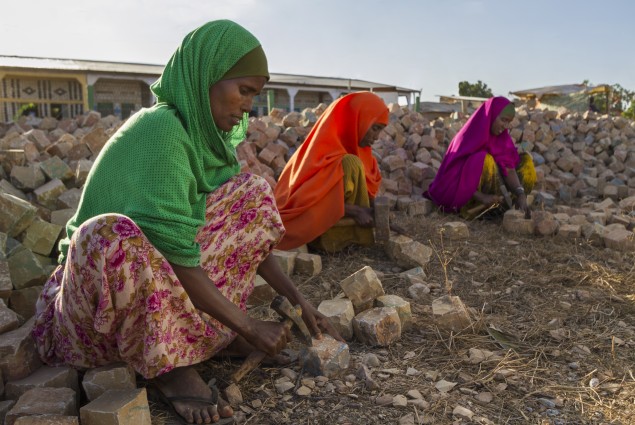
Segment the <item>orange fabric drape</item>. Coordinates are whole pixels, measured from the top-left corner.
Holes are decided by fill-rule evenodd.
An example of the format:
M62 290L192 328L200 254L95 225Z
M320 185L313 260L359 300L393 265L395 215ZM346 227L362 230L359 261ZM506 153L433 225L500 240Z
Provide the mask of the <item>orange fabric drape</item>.
M274 192L276 200L286 231L284 238L276 248L285 250L298 247L318 237L344 216L344 203L343 172L341 163L343 155L350 154L358 156L363 163L368 192L371 197L375 197L381 182L381 176L377 162L370 147L360 148L359 143L371 126L376 123L388 124L388 111L383 99L370 92L359 92L347 95L335 101L329 106L316 123L304 142L289 160L280 176Z

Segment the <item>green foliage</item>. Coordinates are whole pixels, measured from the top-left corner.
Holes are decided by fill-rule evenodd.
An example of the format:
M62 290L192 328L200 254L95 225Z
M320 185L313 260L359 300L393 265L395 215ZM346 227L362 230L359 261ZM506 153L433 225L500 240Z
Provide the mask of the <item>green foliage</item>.
M472 84L467 81L463 81L459 82L459 95L462 96L478 97L487 98L493 97L493 93L491 89L484 83L480 80L478 80L477 83Z
M624 88L619 84L615 84L611 87L610 108L611 113L619 114L628 118L635 118L635 92Z
M28 104L23 104L18 110L15 115L13 121L17 122L21 116L26 115L31 111L37 111L37 106L33 103L26 103Z

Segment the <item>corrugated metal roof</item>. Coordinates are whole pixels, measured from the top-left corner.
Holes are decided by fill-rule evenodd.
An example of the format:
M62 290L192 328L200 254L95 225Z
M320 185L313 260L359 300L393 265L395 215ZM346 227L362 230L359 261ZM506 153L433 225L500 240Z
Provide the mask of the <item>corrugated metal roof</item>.
M44 58L13 56L0 56L0 67L34 69L43 69L63 71L73 71L117 73L129 74L160 75L163 70L163 65L128 63L66 59ZM417 93L421 90L417 90L354 79L300 75L276 73L271 73L268 85L320 87L340 89L386 91L384 90L396 91L400 93Z
M457 103L452 104L448 103L433 102L426 101L420 102L419 107L419 111L423 113L447 113L460 112L461 106Z
M605 84L602 84L591 87L587 86L584 84L570 84L566 85L549 86L510 92L510 94L520 97L535 97L539 99L546 95L556 95L560 96L589 91L590 92L597 92L605 90L609 86Z
M445 99L458 100L475 101L484 102L488 100L488 98L476 97L463 96L449 95L435 95L438 96L441 100Z
M103 72L116 73L144 74L157 75L161 73L163 69L162 65L143 64L133 63L123 63L66 59L43 58L10 56L0 56L0 67L38 69L43 69L67 71Z

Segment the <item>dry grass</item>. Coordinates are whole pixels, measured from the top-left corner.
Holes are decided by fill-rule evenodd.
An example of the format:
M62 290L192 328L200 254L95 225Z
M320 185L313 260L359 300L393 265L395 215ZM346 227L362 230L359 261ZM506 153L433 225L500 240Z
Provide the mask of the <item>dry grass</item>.
M635 270L633 253L621 253L591 246L583 241L561 241L551 238L521 237L506 235L497 221L476 221L468 223L471 234L468 240L450 241L439 231L440 225L457 218L438 214L414 219L397 213L396 222L411 232L413 237L433 248L435 255L426 269L428 283L436 284L439 289L420 301L411 300L415 324L393 347L378 349L351 343L351 374L365 353L376 353L382 361L381 368L373 370L373 376L380 384L380 390L370 391L358 380L341 392L316 391L308 398L292 395L279 397L272 386L280 374L277 368L263 368L252 373L241 386L246 405L258 397L263 405L247 416L249 424L376 424L395 423L407 413L433 424L467 423L453 418L452 411L458 404L476 413L472 423L487 423L475 418L484 417L494 424L630 424L635 416L634 338L635 334ZM403 270L390 261L379 247L349 249L339 255L323 255L323 272L316 278L294 277L301 290L316 304L340 293L338 282L367 264L379 273L386 292L408 298L408 281L399 274ZM474 313L476 326L452 335L440 332L432 321L430 306L432 300L449 292L460 297ZM418 389L430 405L424 412L414 407L381 407L374 400L382 394L404 395L411 389ZM218 376L221 386L238 363L211 361L201 366L202 374ZM485 329L490 325L514 337L514 349L504 349ZM493 359L474 364L468 360L471 347L496 353ZM451 392L442 395L433 385L440 379L458 383ZM473 395L489 391L494 396L490 403L479 402ZM410 377L404 373L410 367L420 372ZM153 424L169 424L154 415ZM381 369L398 369L399 373L382 373ZM547 399L557 404L550 411ZM597 377L597 386L589 385Z

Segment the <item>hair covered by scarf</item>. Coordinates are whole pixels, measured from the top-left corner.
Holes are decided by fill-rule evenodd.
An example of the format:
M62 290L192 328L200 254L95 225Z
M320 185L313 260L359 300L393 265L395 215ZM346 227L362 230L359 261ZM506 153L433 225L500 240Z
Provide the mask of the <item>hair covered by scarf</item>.
M388 124L388 110L384 101L372 92L358 92L349 94L333 102L320 117L302 145L289 160L279 178L275 190L276 201L287 232L283 243L291 239L304 240L300 245L317 237L329 228L344 215L344 196L342 158L349 153L360 158L363 165L368 192L371 197L375 197L381 182L381 176L377 162L372 153L371 147L360 147L359 143L374 123Z
M245 137L248 121L247 113L243 118L242 122L230 132L220 131L212 120L209 95L209 88L223 77L240 59L260 45L259 41L248 31L239 25L229 20L220 20L207 23L189 33L171 57L161 76L151 87L159 103L165 103L177 109L188 135L196 144L207 145L212 152L217 167L229 164L238 167L235 148ZM256 73L251 75L260 75L263 71L259 68Z
M505 108L509 108L510 101L503 97L494 97L489 99L479 107L453 139L448 148L436 175L428 190L427 194L434 203L449 212L457 211L471 199L478 187L486 154L491 154L503 175L507 175L507 169L515 168L519 161L519 155L512 139L506 129L498 136L491 134L491 127L493 123Z

